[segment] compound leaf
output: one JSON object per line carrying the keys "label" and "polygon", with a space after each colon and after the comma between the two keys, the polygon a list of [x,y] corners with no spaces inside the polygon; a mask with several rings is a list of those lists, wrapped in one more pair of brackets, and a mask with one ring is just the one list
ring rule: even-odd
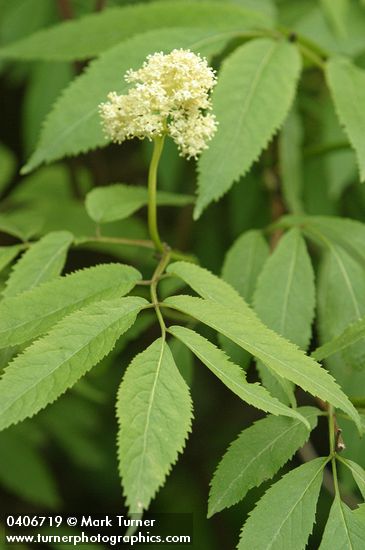
{"label": "compound leaf", "polygon": [[0,348],[23,343],[42,334],[63,317],[75,310],[79,309],[92,302],[119,297],[129,292],[141,277],[140,273],[132,267],[120,264],[100,264],[100,265],[75,272],[64,277],[59,277],[14,297],[6,298],[0,303]]}
{"label": "compound leaf", "polygon": [[111,351],[116,341],[134,322],[137,314],[147,302],[143,298],[131,297],[117,300],[105,301],[90,305],[80,311],[76,311],[60,321],[47,335],[36,341],[21,354],[14,359],[5,370],[0,382],[0,430],[5,428],[35,414],[56,399],[75,383],[92,367]]}
{"label": "compound leaf", "polygon": [[253,550],[285,550],[289,548],[293,550],[302,550],[306,544],[314,523],[317,503],[322,481],[322,474],[327,458],[319,458],[304,464],[285,475],[266,492],[251,513],[242,530],[238,550],[245,550],[249,548]]}
{"label": "compound leaf", "polygon": [[[213,476],[209,498],[208,515],[209,517],[225,508],[232,506],[241,500],[251,488],[258,486],[264,481],[271,478],[293,455],[297,449],[305,443],[309,436],[309,431],[299,419],[269,416],[256,422],[251,426],[241,432],[237,439],[233,441],[219,464]],[[311,430],[316,427],[319,410],[312,407],[301,407],[297,411],[309,421]]]}
{"label": "compound leaf", "polygon": [[231,186],[237,180],[246,173],[284,121],[293,101],[301,68],[301,60],[296,46],[286,41],[276,41],[264,38],[254,40],[236,49],[223,63],[216,88],[213,93],[213,107],[219,123],[218,131],[211,141],[207,150],[202,153],[199,163],[198,196],[194,215],[197,219],[209,203],[220,198]]}
{"label": "compound leaf", "polygon": [[73,235],[66,231],[50,233],[31,246],[14,266],[3,293],[5,297],[14,296],[39,285],[44,282],[48,281],[59,275],[64,266],[68,249],[72,243],[73,239]]}
{"label": "compound leaf", "polygon": [[188,388],[177,368],[170,350],[163,338],[159,338],[143,352],[136,356],[126,371],[118,392],[117,409],[117,416],[119,424],[118,444],[119,454],[119,469],[128,505],[131,513],[140,512],[147,508],[156,492],[163,483],[172,465],[183,448],[191,426],[192,412],[192,404]]}

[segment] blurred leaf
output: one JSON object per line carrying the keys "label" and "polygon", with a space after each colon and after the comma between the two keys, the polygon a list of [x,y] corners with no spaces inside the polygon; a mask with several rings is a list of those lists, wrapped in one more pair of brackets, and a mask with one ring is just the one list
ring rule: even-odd
{"label": "blurred leaf", "polygon": [[14,266],[7,282],[6,287],[2,294],[6,297],[11,297],[37,286],[54,278],[60,274],[64,266],[68,250],[73,240],[73,235],[66,231],[50,233],[31,246]]}
{"label": "blurred leaf", "polygon": [[119,389],[117,404],[117,416],[119,424],[118,443],[119,469],[130,513],[140,512],[148,507],[158,488],[163,484],[168,473],[185,445],[185,441],[191,428],[192,414],[192,404],[189,391],[174,362],[173,356],[163,338],[159,338],[143,352],[136,356],[126,371]]}
{"label": "blurred leaf", "polygon": [[120,297],[128,293],[141,277],[140,273],[132,267],[119,264],[100,264],[94,267],[77,271],[64,277],[58,277],[33,289],[28,290],[17,296],[4,299],[0,304],[0,347],[12,346],[26,342],[45,332],[63,317],[93,302]]}
{"label": "blurred leaf", "polygon": [[23,500],[48,509],[55,509],[59,504],[59,498],[56,487],[49,469],[42,456],[42,451],[20,432],[14,429],[0,433],[0,448],[1,452],[0,469],[0,481],[3,486]]}
{"label": "blurred leaf", "polygon": [[[151,51],[167,51],[180,47],[193,50],[197,50],[204,55],[211,55],[220,49],[230,37],[229,33],[222,38],[222,34],[208,29],[186,29],[178,28],[174,30],[162,29],[134,37],[107,51],[89,65],[85,72],[75,79],[59,98],[45,121],[37,149],[23,168],[22,173],[28,173],[42,163],[73,155],[106,145],[108,141],[103,133],[98,114],[98,107],[101,102],[105,101],[109,92],[115,89],[119,94],[127,91],[129,85],[120,78],[129,68],[140,66]],[[118,26],[118,37],[121,30]],[[90,39],[88,34],[88,44]]]}
{"label": "blurred leaf", "polygon": [[[41,126],[42,122],[60,93],[69,83],[73,76],[72,66],[67,63],[46,63],[42,62],[36,64],[32,71],[29,79],[23,104],[23,140],[26,155],[29,155],[36,146],[41,130]],[[41,96],[42,101],[38,100]]]}
{"label": "blurred leaf", "polygon": [[199,161],[198,195],[194,218],[198,218],[209,203],[222,197],[237,180],[247,172],[284,121],[293,101],[301,68],[301,59],[296,47],[288,42],[265,39],[257,39],[241,46],[223,62],[217,85],[213,93],[213,109],[219,123],[219,127],[208,148],[202,154]]}
{"label": "blurred leaf", "polygon": [[61,321],[45,336],[35,342],[11,362],[6,369],[0,382],[0,430],[35,414],[58,398],[91,368],[110,352],[116,341],[134,322],[137,314],[144,307],[145,300],[135,297],[101,302],[87,306],[83,310],[74,312]]}
{"label": "blurred leaf", "polygon": [[360,420],[356,410],[329,373],[311,358],[307,356],[293,344],[266,327],[249,308],[242,313],[235,309],[223,306],[215,302],[189,296],[175,296],[166,299],[163,304],[188,314],[228,337],[262,361],[277,374],[293,382],[312,394],[340,408],[352,418],[361,432]]}
{"label": "blurred leaf", "polygon": [[365,100],[365,71],[357,67],[348,60],[341,58],[336,58],[329,61],[326,68],[326,75],[328,84],[335,103],[336,111],[341,122],[357,155],[358,165],[361,181],[365,181],[365,143],[363,135],[363,129],[365,125],[365,115],[363,107]]}
{"label": "blurred leaf", "polygon": [[[96,188],[89,192],[86,198],[86,209],[90,217],[97,223],[104,223],[126,218],[133,214],[142,207],[148,205],[148,191],[146,187],[129,186],[124,184],[114,184],[106,187]],[[183,206],[190,204],[194,201],[194,197],[186,195],[180,195],[161,191],[157,193],[157,205]]]}
{"label": "blurred leaf", "polygon": [[43,26],[51,19],[54,12],[54,6],[47,0],[18,0],[10,2],[8,0],[4,0],[1,5],[0,42],[2,45],[19,40],[33,33]]}
{"label": "blurred leaf", "polygon": [[[95,407],[85,400],[70,392],[68,394],[54,403],[45,410],[39,413],[37,420],[41,426],[47,433],[47,438],[51,439],[53,445],[56,443],[70,460],[75,463],[80,467],[84,469],[100,469],[103,465],[103,450],[96,435],[102,428],[100,409]],[[78,384],[73,387],[76,388]]]}
{"label": "blurred leaf", "polygon": [[[310,433],[299,419],[269,416],[256,422],[248,428],[242,431],[236,440],[232,442],[216,469],[212,480],[209,498],[208,517],[239,502],[252,487],[258,486],[266,480],[272,478],[277,471],[292,457],[296,450],[303,446],[308,438]],[[311,430],[316,427],[319,410],[311,407],[300,407],[297,411],[309,421]]]}
{"label": "blurred leaf", "polygon": [[[318,2],[313,2],[312,7],[304,16],[296,21],[292,27],[294,31],[312,41],[331,54],[343,54],[351,56],[356,56],[365,51],[365,37],[364,32],[365,16],[365,12],[363,8],[357,0],[350,0],[348,6],[343,23],[344,35],[339,37],[331,28],[325,15]],[[339,0],[332,0],[333,3]],[[310,5],[308,1],[305,2]]]}
{"label": "blurred leaf", "polygon": [[[0,57],[20,59],[35,59],[65,61],[88,59],[114,46],[124,40],[138,34],[155,29],[171,29],[178,27],[190,28],[187,32],[195,32],[194,27],[214,29],[218,31],[230,30],[239,31],[265,26],[270,26],[270,18],[255,10],[228,4],[222,6],[216,3],[207,1],[198,3],[180,0],[168,2],[154,2],[149,5],[129,6],[104,10],[102,13],[88,15],[76,21],[67,22],[39,32],[26,39],[10,45],[0,50]],[[151,45],[149,52],[158,51]],[[123,75],[123,70],[118,72]]]}
{"label": "blurred leaf", "polygon": [[349,0],[321,0],[321,4],[324,11],[327,17],[335,32],[339,36],[346,36],[347,33],[345,25],[346,18],[347,12],[350,6]]}
{"label": "blurred leaf", "polygon": [[320,547],[320,550],[363,550],[365,542],[365,525],[345,503],[341,502],[340,498],[336,496],[333,503]]}
{"label": "blurred leaf", "polygon": [[204,364],[234,393],[239,396],[242,400],[257,408],[275,415],[283,415],[295,418],[299,418],[305,424],[305,421],[298,412],[287,407],[269,394],[266,389],[258,384],[247,384],[245,373],[241,368],[230,361],[223,351],[197,333],[184,327],[178,326],[173,326],[168,329],[171,334],[182,341],[200,360]]}
{"label": "blurred leaf", "polygon": [[242,530],[238,550],[244,550],[248,548],[269,548],[273,550],[283,550],[287,548],[298,550],[305,547],[314,523],[318,497],[321,488],[323,469],[328,459],[317,458],[293,470],[284,476],[265,493],[251,513]]}
{"label": "blurred leaf", "polygon": [[279,137],[279,152],[282,189],[285,202],[290,212],[297,214],[303,213],[302,194],[303,187],[302,166],[302,145],[303,135],[302,122],[297,111],[292,109],[283,127]]}

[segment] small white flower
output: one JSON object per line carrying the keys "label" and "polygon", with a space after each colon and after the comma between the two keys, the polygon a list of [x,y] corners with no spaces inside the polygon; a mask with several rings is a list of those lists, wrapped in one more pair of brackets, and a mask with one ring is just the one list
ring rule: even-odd
{"label": "small white flower", "polygon": [[183,156],[196,157],[207,147],[207,143],[213,136],[218,125],[214,115],[208,112],[212,107],[209,94],[216,83],[215,71],[209,67],[206,59],[188,50],[176,49],[168,54],[159,52],[149,56],[140,69],[126,71],[125,80],[134,85],[126,95],[119,95],[115,92],[108,93],[108,102],[100,104],[99,109],[105,132],[112,141],[120,143],[134,137],[152,139],[157,136],[168,135],[174,140]]}

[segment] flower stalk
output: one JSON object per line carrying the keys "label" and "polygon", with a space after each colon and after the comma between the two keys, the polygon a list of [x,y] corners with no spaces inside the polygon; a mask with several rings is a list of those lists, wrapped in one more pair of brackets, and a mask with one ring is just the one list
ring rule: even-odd
{"label": "flower stalk", "polygon": [[164,246],[159,235],[157,219],[157,175],[158,167],[162,152],[163,149],[165,136],[156,136],[153,141],[154,144],[152,157],[149,169],[148,180],[148,227],[150,237],[156,248],[159,252],[164,252]]}

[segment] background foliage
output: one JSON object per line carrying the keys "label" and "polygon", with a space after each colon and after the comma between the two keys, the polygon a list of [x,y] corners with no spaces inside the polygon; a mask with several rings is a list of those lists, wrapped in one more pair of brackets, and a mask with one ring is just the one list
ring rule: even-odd
{"label": "background foliage", "polygon": [[[365,5],[359,0],[161,0],[146,2],[71,0],[1,0],[0,9],[1,124],[0,129],[0,288],[0,370],[16,356],[0,385],[0,463],[2,509],[16,513],[44,510],[123,510],[124,502],[118,476],[116,398],[119,423],[129,425],[137,411],[128,405],[152,364],[163,358],[158,398],[168,411],[180,404],[173,428],[157,415],[151,429],[162,426],[168,442],[160,455],[158,445],[150,451],[158,466],[145,479],[143,445],[136,462],[128,454],[134,433],[119,441],[119,467],[129,508],[150,505],[153,511],[194,512],[196,546],[201,549],[235,548],[244,522],[239,548],[304,548],[309,535],[308,548],[320,548],[365,548],[363,505],[353,512],[365,492],[365,446],[358,432],[365,423],[365,186]],[[181,261],[170,264],[158,290],[170,308],[168,348],[162,340],[152,309],[143,310],[148,293],[139,280],[151,278],[157,261],[153,249],[130,246],[121,239],[148,239],[146,220],[146,180],[152,145],[134,140],[121,146],[107,145],[96,110],[110,90],[125,91],[124,72],[141,64],[148,53],[177,47],[189,48],[205,55],[219,72],[219,83],[212,97],[220,129],[197,165],[180,159],[173,144],[167,141],[159,169],[159,230],[174,248],[193,254],[209,272]],[[335,406],[346,448],[339,463],[339,484],[344,503],[333,499],[333,480],[322,456],[328,456],[327,422],[320,414],[327,401]],[[272,525],[281,525],[282,516],[289,517],[275,543],[270,528],[259,530],[272,512]],[[29,391],[27,373],[35,365],[37,386]],[[63,344],[58,356],[47,354],[55,342]],[[185,444],[185,449],[164,484],[165,477]],[[49,380],[49,372],[57,371],[57,385]],[[324,468],[324,487],[315,513]],[[133,362],[119,390],[120,380],[133,358]],[[71,338],[76,326],[83,339]],[[170,296],[182,292],[201,297]],[[146,423],[142,415],[137,437]],[[73,385],[59,400],[44,408]]]}

